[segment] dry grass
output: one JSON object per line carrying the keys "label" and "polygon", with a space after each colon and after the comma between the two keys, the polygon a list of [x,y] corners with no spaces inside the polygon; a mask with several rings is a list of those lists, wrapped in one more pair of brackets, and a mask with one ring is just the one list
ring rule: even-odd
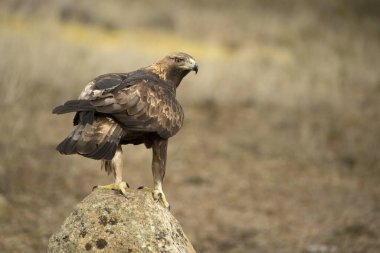
{"label": "dry grass", "polygon": [[[213,4],[207,1],[180,1],[174,7],[166,1],[153,1],[149,3],[117,1],[57,1],[3,1],[0,5],[0,104],[3,109],[0,127],[0,197],[4,196],[7,204],[0,208],[0,248],[2,252],[40,252],[46,250],[47,240],[77,203],[87,194],[93,185],[110,181],[96,162],[77,156],[62,157],[53,148],[70,130],[71,115],[59,117],[49,114],[53,107],[77,95],[88,80],[102,73],[129,71],[148,64],[171,51],[181,50],[191,53],[200,63],[200,74],[186,77],[177,94],[185,109],[186,124],[179,134],[171,140],[165,190],[172,205],[174,215],[178,218],[199,252],[378,252],[380,248],[380,187],[380,99],[380,62],[379,5],[374,1],[321,1],[310,3],[298,0],[289,5],[270,1],[219,1]],[[129,183],[134,187],[151,184],[150,153],[143,147],[127,147],[125,156]]]}

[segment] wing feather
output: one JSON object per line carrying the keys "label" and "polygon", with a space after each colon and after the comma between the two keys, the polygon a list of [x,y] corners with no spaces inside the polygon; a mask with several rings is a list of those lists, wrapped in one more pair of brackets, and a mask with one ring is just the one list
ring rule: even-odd
{"label": "wing feather", "polygon": [[85,88],[80,97],[81,100],[87,100],[95,112],[98,112],[111,115],[125,128],[130,130],[146,132],[156,132],[163,138],[168,138],[178,132],[183,123],[183,113],[182,108],[176,99],[174,93],[164,81],[154,76],[148,72],[136,71],[138,72],[126,74],[110,74],[98,77],[89,83]]}
{"label": "wing feather", "polygon": [[120,92],[117,96],[116,98],[119,104],[126,104],[127,107],[131,107],[135,106],[138,102],[140,100],[138,95],[137,92],[129,92],[131,93]]}

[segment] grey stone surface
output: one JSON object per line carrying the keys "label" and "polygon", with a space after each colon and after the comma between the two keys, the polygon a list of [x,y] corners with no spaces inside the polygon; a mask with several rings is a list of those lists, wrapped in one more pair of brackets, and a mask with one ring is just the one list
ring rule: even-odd
{"label": "grey stone surface", "polygon": [[107,190],[95,190],[77,205],[74,210],[65,221],[60,230],[53,234],[49,240],[48,248],[48,252],[54,253],[63,252],[124,252],[128,253],[147,252],[193,253],[195,251],[183,231],[179,223],[169,211],[153,200],[151,193],[143,190],[128,190],[126,196],[121,195],[115,191]]}

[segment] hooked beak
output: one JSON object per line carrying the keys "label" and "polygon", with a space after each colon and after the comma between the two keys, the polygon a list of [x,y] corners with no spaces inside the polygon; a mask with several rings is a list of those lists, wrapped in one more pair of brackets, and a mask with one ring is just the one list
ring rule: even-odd
{"label": "hooked beak", "polygon": [[198,72],[198,65],[194,59],[189,59],[186,63],[182,68],[187,69],[191,71],[195,71],[196,75]]}
{"label": "hooked beak", "polygon": [[198,71],[198,65],[199,64],[195,63],[194,67],[191,69],[194,70],[197,75]]}

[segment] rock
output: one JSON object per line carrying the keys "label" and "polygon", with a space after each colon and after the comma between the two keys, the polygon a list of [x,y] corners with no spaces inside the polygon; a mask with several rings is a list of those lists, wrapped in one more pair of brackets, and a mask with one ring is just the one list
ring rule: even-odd
{"label": "rock", "polygon": [[51,236],[49,240],[48,251],[52,253],[61,252],[120,252],[133,253],[146,252],[161,253],[166,252],[185,253],[194,253],[195,251],[190,242],[187,238],[178,222],[170,212],[158,203],[153,200],[151,193],[143,190],[128,190],[126,196],[124,196],[114,191],[97,189],[85,198],[74,210],[65,221],[60,230]]}

